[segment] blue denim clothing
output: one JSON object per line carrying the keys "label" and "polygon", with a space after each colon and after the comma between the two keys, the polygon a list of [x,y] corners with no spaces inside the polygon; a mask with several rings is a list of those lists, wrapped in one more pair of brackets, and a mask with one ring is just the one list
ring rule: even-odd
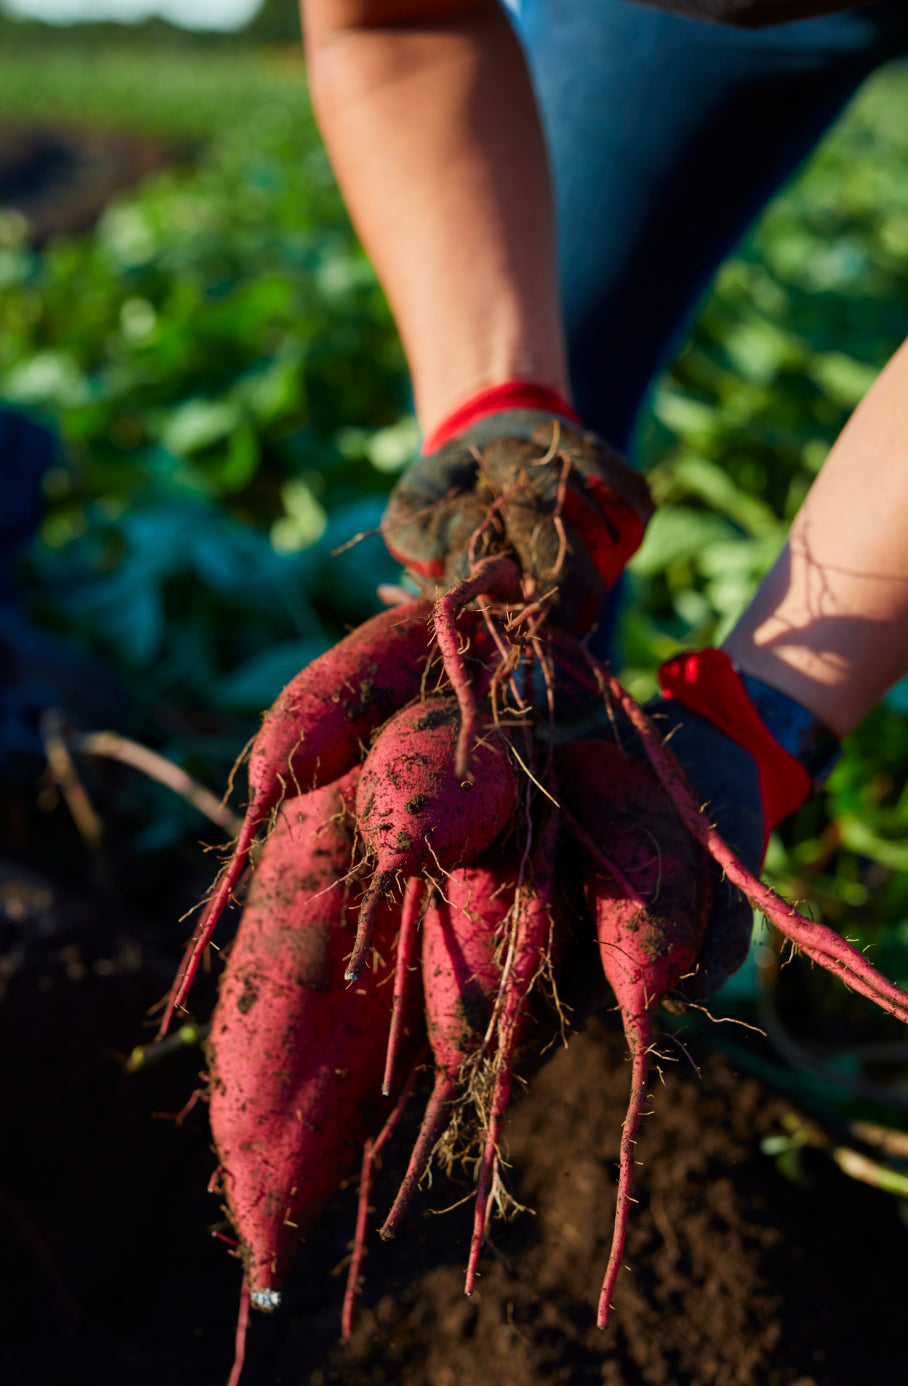
{"label": "blue denim clothing", "polygon": [[752,31],[683,18],[625,0],[518,0],[517,26],[527,52],[551,154],[558,211],[561,278],[575,402],[584,422],[621,450],[628,450],[635,420],[653,379],[678,348],[700,298],[719,265],[768,200],[798,167],[870,71],[908,50],[908,3],[892,0],[820,18]]}

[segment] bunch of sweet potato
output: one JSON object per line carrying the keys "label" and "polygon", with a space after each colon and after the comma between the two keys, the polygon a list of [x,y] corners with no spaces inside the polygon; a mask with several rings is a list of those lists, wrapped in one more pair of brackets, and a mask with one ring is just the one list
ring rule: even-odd
{"label": "bunch of sweet potato", "polygon": [[[403,1184],[381,1231],[392,1236],[436,1148],[475,1151],[476,1203],[465,1289],[472,1290],[488,1217],[499,1191],[498,1152],[518,1048],[530,1041],[535,996],[555,995],[566,925],[559,902],[579,896],[622,1018],[632,1061],[631,1099],[622,1137],[615,1230],[598,1309],[603,1328],[620,1266],[629,1209],[634,1144],[646,1097],[654,1011],[696,970],[712,906],[713,860],[804,952],[907,1022],[908,997],[879,975],[859,952],[823,926],[802,917],[747,873],[703,817],[676,763],[643,712],[579,644],[548,630],[544,610],[522,602],[518,572],[507,559],[487,559],[435,605],[420,600],[376,616],[299,674],[269,712],[250,752],[250,803],[235,849],[212,894],[173,989],[162,1030],[184,1000],[215,924],[246,866],[256,833],[268,829],[220,987],[209,1043],[211,1124],[220,1164],[219,1177],[245,1271],[243,1307],[274,1308],[295,1251],[328,1197],[364,1155],[360,1220],[345,1310],[348,1327],[363,1247],[371,1159],[392,1128],[429,1043],[436,1079]],[[561,689],[584,685],[605,700],[629,734],[572,740],[558,724]]]}

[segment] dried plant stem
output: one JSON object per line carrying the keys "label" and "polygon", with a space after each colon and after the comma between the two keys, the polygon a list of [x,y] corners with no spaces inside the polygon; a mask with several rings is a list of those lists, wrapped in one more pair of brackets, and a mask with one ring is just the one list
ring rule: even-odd
{"label": "dried plant stem", "polygon": [[93,852],[100,848],[103,836],[103,823],[96,812],[80,779],[72,758],[65,733],[63,715],[58,709],[50,709],[41,717],[41,734],[50,774],[64,799],[83,842]]}
{"label": "dried plant stem", "polygon": [[178,765],[154,750],[112,731],[75,734],[70,740],[71,749],[78,754],[114,759],[130,766],[167,787],[231,836],[235,836],[240,830],[242,819],[217,799],[214,794],[189,775]]}

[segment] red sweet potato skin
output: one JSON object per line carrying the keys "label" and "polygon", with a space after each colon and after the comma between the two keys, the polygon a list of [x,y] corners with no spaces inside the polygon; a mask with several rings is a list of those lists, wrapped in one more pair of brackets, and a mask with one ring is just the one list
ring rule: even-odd
{"label": "red sweet potato skin", "polygon": [[495,869],[485,866],[457,869],[447,874],[442,888],[434,890],[423,920],[421,942],[427,1030],[435,1063],[435,1081],[405,1176],[381,1233],[386,1238],[395,1235],[430,1160],[436,1144],[450,1122],[455,1105],[468,1086],[467,1062],[479,1050],[492,1017],[502,973],[498,955],[507,916],[514,899],[516,870],[510,873],[507,859]]}
{"label": "red sweet potato skin", "polygon": [[437,1068],[456,1078],[464,1059],[479,1046],[488,1025],[501,977],[501,967],[495,956],[506,918],[514,898],[514,886],[507,873],[484,865],[454,870],[444,881],[444,896],[436,892],[425,915],[422,932],[422,966],[426,1008],[427,1030]]}
{"label": "red sweet potato skin", "polygon": [[712,901],[711,873],[706,858],[681,821],[651,770],[612,742],[591,740],[573,742],[561,749],[559,760],[562,790],[570,810],[642,899],[633,901],[600,862],[586,861],[587,893],[597,928],[603,968],[627,1018],[639,1018],[643,1011],[650,1011],[693,969],[704,940]]}
{"label": "red sweet potato skin", "polygon": [[[370,973],[361,986],[347,987],[342,977],[355,932],[355,917],[337,881],[348,872],[353,844],[349,802],[355,771],[343,783],[285,803],[260,860],[222,982],[208,1046],[211,1126],[222,1171],[222,1183],[252,1293],[277,1288],[303,1236],[330,1195],[357,1164],[364,1138],[382,1122],[394,1099],[381,1097],[383,1063],[391,1001],[391,985],[379,986],[384,974]],[[423,1033],[419,987],[413,986],[406,1021],[402,1070],[413,1055]],[[375,944],[385,960],[390,959],[397,925],[394,911],[384,910],[377,921]]]}
{"label": "red sweet potato skin", "polygon": [[618,1003],[632,1061],[630,1102],[621,1135],[618,1188],[612,1245],[599,1300],[596,1324],[604,1329],[609,1321],[612,1297],[621,1269],[631,1209],[636,1140],[646,1101],[649,1057],[653,1036],[653,1013],[695,967],[705,939],[712,899],[711,872],[701,848],[692,838],[648,766],[631,758],[612,742],[585,741],[566,746],[560,757],[562,791],[576,818],[612,864],[590,857],[585,868],[586,893],[594,920],[603,970]]}
{"label": "red sweet potato skin", "polygon": [[430,604],[422,601],[380,612],[300,672],[284,689],[267,715],[254,743],[249,762],[249,784],[260,813],[267,812],[284,794],[293,795],[329,783],[347,772],[361,757],[360,744],[397,709],[419,693],[434,639]]}
{"label": "red sweet potato skin", "polygon": [[356,816],[364,847],[376,858],[378,874],[400,871],[407,876],[425,867],[430,871],[472,863],[505,830],[514,815],[517,799],[516,777],[504,742],[492,728],[472,752],[473,783],[456,775],[454,759],[460,721],[456,702],[441,698],[418,703],[401,711],[382,728],[364,763],[356,797]]}

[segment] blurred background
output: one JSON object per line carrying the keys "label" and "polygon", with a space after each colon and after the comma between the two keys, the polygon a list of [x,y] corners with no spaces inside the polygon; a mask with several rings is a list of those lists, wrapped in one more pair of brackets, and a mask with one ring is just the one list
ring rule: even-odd
{"label": "blurred background", "polygon": [[[192,925],[184,917],[208,889],[232,826],[201,817],[180,772],[222,795],[233,763],[284,682],[347,628],[376,610],[375,586],[399,576],[375,533],[387,491],[418,445],[404,362],[383,297],[349,227],[310,113],[294,0],[0,0],[0,1045],[5,1052],[0,1168],[3,1381],[198,1386],[224,1381],[231,1356],[237,1268],[207,1228],[220,1214],[205,1189],[213,1166],[204,1103],[170,1122],[198,1085],[200,1029],[187,1026],[183,1051],[142,1051]],[[671,1260],[657,1285],[658,1258],[637,1251],[641,1314],[626,1380],[657,1382],[690,1337],[690,1383],[739,1382],[749,1360],[779,1384],[898,1377],[904,1362],[904,1260],[898,1214],[908,1208],[908,1057],[903,1028],[798,958],[757,920],[750,960],[712,1007],[765,1033],[689,1017],[650,1132],[669,1131],[667,1154],[648,1154],[639,1194],[672,1171],[678,1183],[651,1238],[673,1221],[683,1246],[716,1191],[703,1276]],[[655,392],[638,447],[660,506],[633,569],[619,644],[622,676],[639,698],[653,692],[655,666],[680,647],[720,640],[775,557],[792,517],[844,421],[908,329],[908,67],[880,71],[719,275],[691,339]],[[449,1230],[370,1254],[362,1339],[338,1370],[313,1371],[310,1381],[410,1381],[392,1355],[418,1341],[417,1363],[438,1340],[445,1365],[423,1382],[474,1381],[477,1354],[540,1339],[539,1382],[555,1380],[554,1342],[568,1380],[600,1379],[601,1342],[584,1318],[626,1095],[622,1044],[611,1015],[611,1049],[595,1027],[539,1077],[514,1121],[515,1178],[542,1211],[564,1170],[539,1163],[547,1150],[573,1146],[576,1168],[602,1167],[598,1197],[583,1184],[569,1264],[524,1272],[546,1302],[529,1299],[510,1338],[517,1278],[497,1267],[483,1291],[492,1337],[473,1340],[457,1306],[436,1334],[441,1284],[461,1307],[461,1247]],[[822,794],[772,839],[767,871],[775,886],[860,944],[891,978],[908,985],[908,685],[865,720]],[[253,1345],[285,1366],[257,1368],[250,1381],[294,1380],[334,1352],[341,1283],[325,1270],[343,1259],[353,1220],[351,1188],[302,1257],[291,1313],[253,1330]],[[142,770],[88,751],[108,729],[147,748]],[[205,1021],[218,968],[193,993],[194,1012]],[[735,1217],[758,1271],[741,1272]],[[538,1255],[545,1258],[561,1223],[549,1213]],[[524,1258],[534,1235],[525,1218],[512,1235]],[[670,1125],[690,1111],[691,1132],[673,1146]],[[693,1097],[686,1054],[705,1064]],[[537,1136],[538,1113],[552,1114],[552,1135]],[[753,1301],[739,1325],[736,1286]],[[417,1255],[424,1288],[409,1299]],[[242,773],[230,803],[244,804]]]}
{"label": "blurred background", "polygon": [[[101,836],[108,854],[102,874],[121,888],[203,872],[197,812],[178,795],[132,772],[109,776],[87,761],[80,771],[99,826],[85,837],[45,763],[47,709],[54,704],[84,732],[113,728],[136,737],[220,794],[235,758],[284,682],[350,625],[376,610],[375,585],[398,577],[375,532],[387,490],[418,444],[403,358],[381,292],[351,233],[309,110],[296,0],[6,0],[0,7],[0,401],[39,427],[5,446],[0,465],[21,487],[15,515],[7,514],[0,612],[8,673],[1,706],[4,840],[20,859],[78,880],[97,879]],[[661,506],[631,570],[631,600],[620,637],[623,677],[640,698],[652,692],[656,665],[680,646],[720,640],[777,554],[790,520],[849,413],[908,329],[908,68],[881,71],[720,274],[693,336],[655,394],[638,449]],[[888,975],[908,983],[908,686],[898,686],[853,738],[825,793],[773,839],[768,866],[773,883],[865,946]],[[796,1089],[845,1107],[886,1086],[896,1107],[908,1101],[904,1046],[864,1004],[802,965],[780,971],[779,943],[759,931],[751,962],[725,1000],[773,1030],[778,1044],[765,1069]]]}

